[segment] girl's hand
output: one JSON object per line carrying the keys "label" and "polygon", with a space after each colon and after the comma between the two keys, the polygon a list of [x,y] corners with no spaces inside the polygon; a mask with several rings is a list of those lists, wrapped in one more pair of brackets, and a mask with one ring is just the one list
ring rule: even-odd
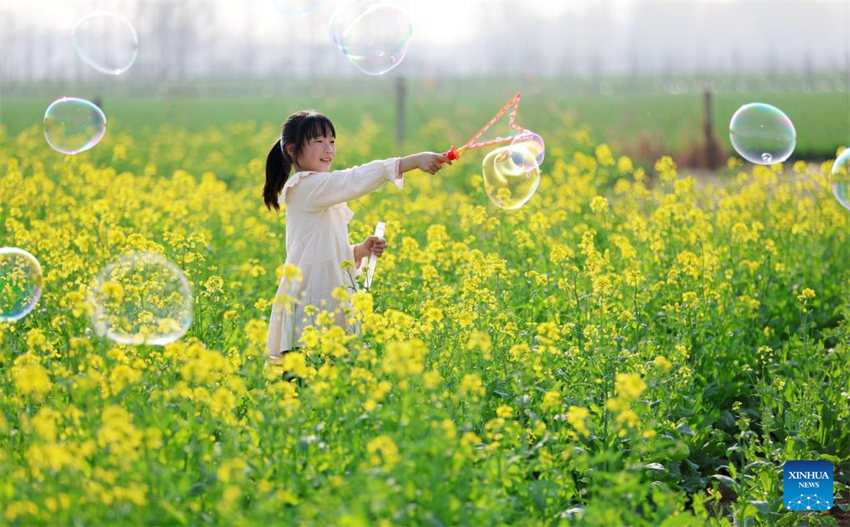
{"label": "girl's hand", "polygon": [[442,163],[452,164],[450,160],[441,154],[430,152],[424,152],[416,155],[418,158],[416,167],[421,170],[429,173],[434,174],[442,168]]}
{"label": "girl's hand", "polygon": [[442,154],[431,152],[423,152],[404,157],[400,161],[399,172],[403,173],[416,168],[429,173],[434,174],[442,168],[441,162],[451,165],[451,161]]}
{"label": "girl's hand", "polygon": [[[371,254],[375,254],[379,259],[382,255],[387,245],[385,240],[377,236],[371,235],[364,240],[358,247],[361,251],[360,258],[369,256]],[[359,255],[355,255],[356,258]]]}

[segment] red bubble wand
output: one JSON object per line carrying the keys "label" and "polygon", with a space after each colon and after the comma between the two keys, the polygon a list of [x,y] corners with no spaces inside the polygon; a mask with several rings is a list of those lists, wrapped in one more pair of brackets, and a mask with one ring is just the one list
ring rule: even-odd
{"label": "red bubble wand", "polygon": [[490,120],[487,124],[483,127],[465,144],[459,148],[451,147],[449,151],[444,154],[447,159],[451,161],[459,159],[462,153],[468,150],[486,147],[504,143],[514,140],[516,136],[499,137],[484,141],[478,142],[479,140],[493,124],[497,121],[510,109],[509,120],[509,127],[521,133],[529,131],[515,124],[516,115],[521,96],[521,93],[516,93]]}

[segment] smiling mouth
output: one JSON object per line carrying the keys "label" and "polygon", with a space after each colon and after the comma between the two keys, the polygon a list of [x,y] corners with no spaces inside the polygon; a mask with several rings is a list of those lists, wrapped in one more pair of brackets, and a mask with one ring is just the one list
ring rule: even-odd
{"label": "smiling mouth", "polygon": [[320,159],[321,162],[327,163],[331,163],[332,160],[330,159]]}

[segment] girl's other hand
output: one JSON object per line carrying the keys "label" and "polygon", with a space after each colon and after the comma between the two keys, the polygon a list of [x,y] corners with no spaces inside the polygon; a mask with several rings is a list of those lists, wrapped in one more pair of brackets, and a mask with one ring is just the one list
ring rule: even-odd
{"label": "girl's other hand", "polygon": [[372,235],[368,237],[360,244],[366,256],[370,254],[375,254],[379,259],[382,255],[387,245],[386,241],[384,239],[377,236]]}

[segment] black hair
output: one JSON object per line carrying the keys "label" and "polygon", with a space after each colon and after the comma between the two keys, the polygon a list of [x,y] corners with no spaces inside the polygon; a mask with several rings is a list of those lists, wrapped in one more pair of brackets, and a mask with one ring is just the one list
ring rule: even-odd
{"label": "black hair", "polygon": [[264,202],[268,209],[280,210],[278,197],[288,178],[294,161],[286,150],[286,146],[290,144],[294,145],[294,156],[297,157],[300,153],[304,144],[313,139],[325,136],[335,137],[335,129],[329,118],[320,113],[310,110],[303,110],[289,116],[282,126],[281,138],[275,142],[268,154],[265,168],[266,176],[263,192]]}

